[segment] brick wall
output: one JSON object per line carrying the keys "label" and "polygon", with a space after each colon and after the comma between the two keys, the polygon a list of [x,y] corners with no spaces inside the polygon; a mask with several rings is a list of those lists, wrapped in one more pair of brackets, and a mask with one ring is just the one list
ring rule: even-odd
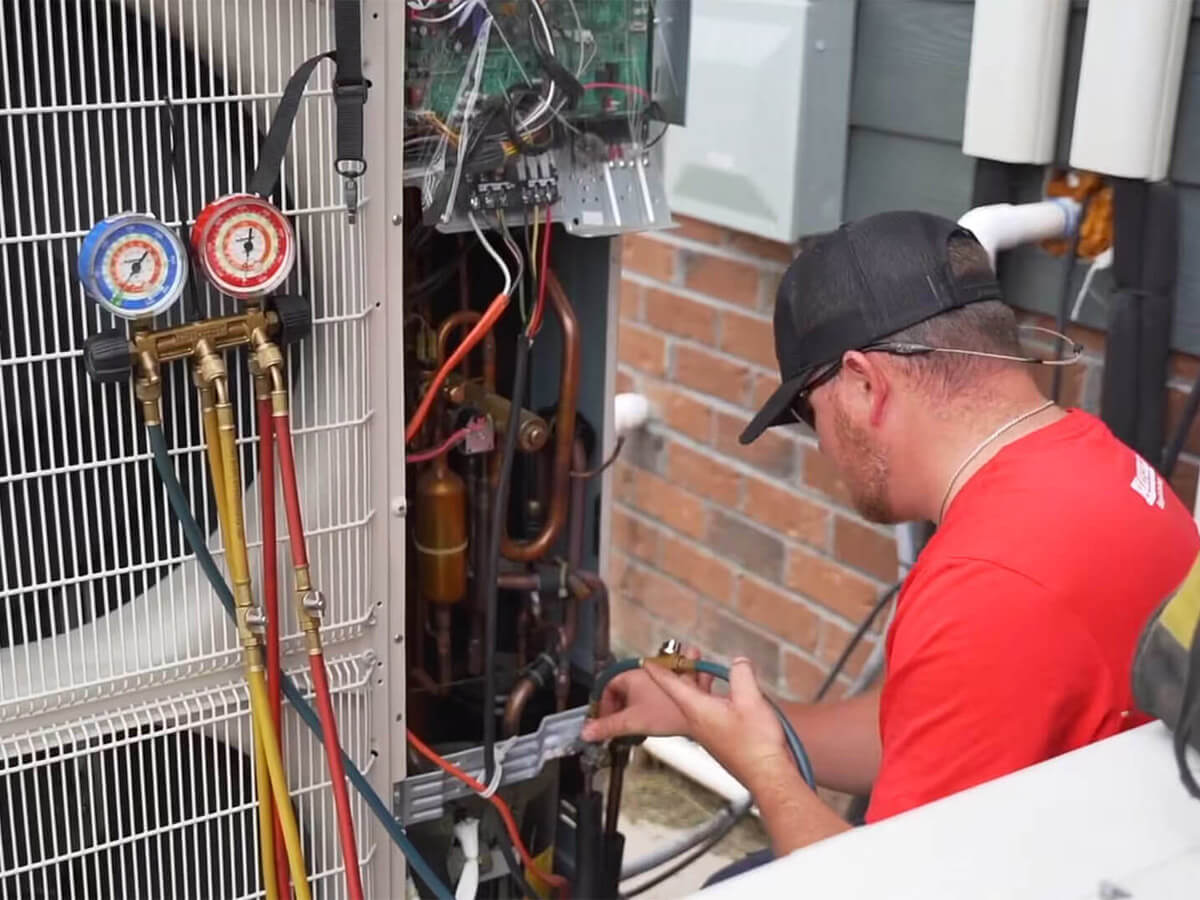
{"label": "brick wall", "polygon": [[[666,636],[680,637],[718,657],[752,657],[765,684],[787,698],[808,699],[845,645],[857,623],[896,577],[898,564],[892,530],[862,521],[847,507],[844,487],[808,437],[770,432],[746,448],[737,444],[737,435],[777,383],[770,317],[775,290],[792,248],[681,217],[679,228],[669,231],[624,238],[620,307],[618,391],[641,391],[652,400],[652,425],[627,447],[615,470],[611,571],[614,641],[629,652],[649,652]],[[1063,394],[1066,403],[1098,409],[1103,335],[1081,329],[1077,336],[1088,347],[1084,365],[1068,369]],[[1172,429],[1200,362],[1187,356],[1172,359],[1170,412]],[[1200,423],[1193,430],[1173,484],[1189,506],[1196,489]],[[859,670],[878,637],[878,629],[855,653],[840,687]],[[1042,368],[1047,390],[1051,372]]]}

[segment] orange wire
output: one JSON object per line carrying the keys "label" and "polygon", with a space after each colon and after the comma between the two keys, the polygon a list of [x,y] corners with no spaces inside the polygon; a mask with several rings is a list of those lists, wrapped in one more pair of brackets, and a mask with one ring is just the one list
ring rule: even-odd
{"label": "orange wire", "polygon": [[[488,799],[500,814],[510,838],[524,865],[546,883],[560,892],[560,897],[566,899],[569,895],[569,884],[563,876],[544,871],[536,863],[522,839],[511,811],[506,802],[497,794],[492,794]],[[463,782],[478,794],[486,792],[486,786],[454,764],[438,754],[422,741],[410,728],[407,732],[407,739],[421,755],[447,773]]]}
{"label": "orange wire", "polygon": [[499,293],[479,320],[437,372],[406,429],[405,438],[407,444],[415,438],[429,413],[441,385],[449,373],[453,371],[474,347],[479,343],[505,310],[509,302],[509,294]]}

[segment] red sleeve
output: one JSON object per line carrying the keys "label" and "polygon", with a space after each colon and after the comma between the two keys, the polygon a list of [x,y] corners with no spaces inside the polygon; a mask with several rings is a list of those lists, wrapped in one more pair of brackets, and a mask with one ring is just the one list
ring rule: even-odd
{"label": "red sleeve", "polygon": [[1041,761],[1094,738],[1111,710],[1111,678],[1089,632],[1069,613],[1063,611],[1041,586],[1022,575],[987,562],[952,560],[906,588],[893,628],[880,715],[882,758],[867,819],[873,822]]}

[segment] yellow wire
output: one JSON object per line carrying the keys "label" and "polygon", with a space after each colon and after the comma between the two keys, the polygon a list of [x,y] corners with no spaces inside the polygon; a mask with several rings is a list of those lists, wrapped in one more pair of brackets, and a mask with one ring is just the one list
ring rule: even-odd
{"label": "yellow wire", "polygon": [[540,207],[535,206],[533,213],[533,229],[532,240],[529,251],[530,261],[530,269],[532,281],[534,288],[534,294],[536,297],[536,288],[538,268],[537,261],[537,255],[539,244],[539,235]]}

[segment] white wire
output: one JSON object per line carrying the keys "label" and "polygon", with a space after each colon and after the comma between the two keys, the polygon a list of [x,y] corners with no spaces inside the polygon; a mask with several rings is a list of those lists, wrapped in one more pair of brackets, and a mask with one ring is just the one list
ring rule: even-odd
{"label": "white wire", "polygon": [[[549,89],[538,107],[519,123],[518,130],[524,131],[529,125],[545,113],[551,106],[555,92],[555,83],[551,78],[548,82]],[[537,0],[533,0],[530,5],[538,18],[547,42],[547,49],[552,58],[557,56],[552,34],[540,4]]]}
{"label": "white wire", "polygon": [[457,140],[457,153],[456,164],[442,219],[447,222],[452,214],[465,160],[471,119],[473,115],[485,64],[492,23],[492,19],[488,18],[483,25],[473,50],[474,58],[474,71],[472,75],[473,84],[468,90],[466,106],[462,116],[462,123]]}
{"label": "white wire", "polygon": [[[417,15],[412,16],[413,19],[424,23],[438,23],[450,20],[460,15],[460,13],[465,13],[470,11],[470,7],[481,5],[480,0],[461,0],[461,2],[452,2],[448,12],[442,15],[434,17],[425,17]],[[415,9],[419,7],[411,7]]]}
{"label": "white wire", "polygon": [[473,212],[468,212],[468,219],[485,249],[501,269],[505,282],[504,294],[510,296],[513,286],[513,281],[511,273],[502,256],[498,253],[487,239]]}
{"label": "white wire", "polygon": [[480,849],[479,832],[480,819],[476,818],[465,818],[454,825],[453,832],[461,848],[464,858],[464,866],[456,886],[455,895],[456,900],[476,900],[479,884],[479,853]]}

